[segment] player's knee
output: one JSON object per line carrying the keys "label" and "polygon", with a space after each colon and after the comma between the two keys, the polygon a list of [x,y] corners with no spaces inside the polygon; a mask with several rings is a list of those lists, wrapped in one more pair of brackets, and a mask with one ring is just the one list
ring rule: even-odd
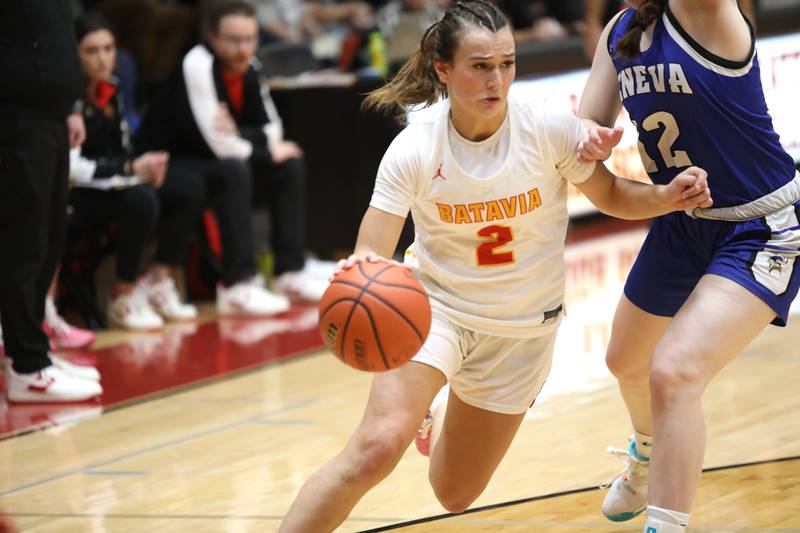
{"label": "player's knee", "polygon": [[394,468],[404,451],[402,439],[399,433],[388,430],[374,431],[367,435],[360,436],[354,439],[352,453],[355,463],[353,471],[354,476],[363,479],[381,479],[387,476]]}
{"label": "player's knee", "polygon": [[463,489],[454,488],[448,489],[437,489],[434,486],[434,492],[439,502],[448,512],[457,514],[463,512],[468,509],[471,504],[476,500],[480,493],[474,495],[467,492]]}
{"label": "player's knee", "polygon": [[609,370],[618,380],[627,382],[644,381],[648,380],[648,367],[639,360],[633,360],[631,351],[622,346],[612,342],[609,346],[606,353],[606,364]]}
{"label": "player's knee", "polygon": [[488,483],[488,479],[482,480],[477,477],[472,477],[467,483],[463,478],[459,479],[451,473],[445,470],[431,469],[428,477],[435,495],[442,506],[448,511],[454,513],[460,513],[464,511],[478,498],[485,488]]}
{"label": "player's knee", "polygon": [[650,371],[650,382],[651,398],[655,409],[668,406],[679,400],[684,400],[701,396],[707,380],[697,366],[690,363],[691,359],[684,357],[676,356],[675,351],[667,352],[662,348],[657,348]]}

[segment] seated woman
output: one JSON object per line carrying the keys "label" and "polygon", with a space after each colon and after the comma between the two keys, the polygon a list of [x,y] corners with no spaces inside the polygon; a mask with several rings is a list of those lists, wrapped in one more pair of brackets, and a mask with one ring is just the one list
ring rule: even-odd
{"label": "seated woman", "polygon": [[[76,21],[76,34],[86,85],[83,113],[86,126],[86,140],[82,146],[71,153],[70,177],[73,187],[69,197],[73,212],[70,224],[70,233],[81,232],[98,227],[116,226],[116,279],[110,291],[106,317],[111,325],[131,330],[154,329],[163,326],[164,320],[192,320],[198,314],[194,306],[181,303],[169,270],[181,265],[157,260],[140,280],[142,257],[159,215],[160,206],[156,190],[163,182],[169,157],[168,152],[147,152],[133,159],[130,146],[128,126],[123,116],[123,103],[113,77],[116,51],[115,39],[108,22],[99,14],[87,13]],[[161,225],[167,227],[175,217],[195,217],[199,208],[188,194],[186,201],[173,204],[162,219]]]}

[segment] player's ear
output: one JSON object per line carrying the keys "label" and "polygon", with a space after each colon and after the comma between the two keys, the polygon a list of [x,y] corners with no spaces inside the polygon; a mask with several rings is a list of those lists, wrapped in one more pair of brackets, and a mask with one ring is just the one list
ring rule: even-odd
{"label": "player's ear", "polygon": [[450,66],[447,62],[434,60],[433,63],[434,69],[441,83],[447,84],[449,75],[449,68]]}

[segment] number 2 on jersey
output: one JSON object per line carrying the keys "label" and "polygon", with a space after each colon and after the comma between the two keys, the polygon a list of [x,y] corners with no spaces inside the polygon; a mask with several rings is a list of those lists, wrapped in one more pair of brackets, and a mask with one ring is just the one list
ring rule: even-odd
{"label": "number 2 on jersey", "polygon": [[[645,131],[650,132],[663,128],[661,134],[657,143],[657,147],[664,162],[667,168],[672,168],[676,167],[681,168],[691,166],[692,163],[686,152],[681,150],[673,150],[673,145],[681,133],[673,115],[664,111],[659,111],[650,115],[642,121],[642,127]],[[643,144],[639,140],[639,150],[641,158],[647,172],[656,172],[658,169],[656,162],[649,156],[644,148]]]}
{"label": "number 2 on jersey", "polygon": [[479,245],[476,250],[476,257],[478,266],[496,266],[514,263],[514,255],[513,251],[506,251],[497,249],[513,241],[513,234],[510,226],[491,225],[481,229],[477,232],[478,236],[489,240]]}

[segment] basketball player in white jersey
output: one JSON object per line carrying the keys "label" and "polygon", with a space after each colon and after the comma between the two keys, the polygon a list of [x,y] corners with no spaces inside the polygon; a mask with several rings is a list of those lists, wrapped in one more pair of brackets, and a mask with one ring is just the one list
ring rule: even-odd
{"label": "basketball player in white jersey", "polygon": [[405,258],[429,293],[434,315],[430,335],[412,363],[375,376],[364,417],[345,449],[306,482],[282,523],[281,532],[329,532],[343,522],[359,499],[392,471],[407,448],[437,391],[450,384],[446,409],[435,409],[430,451],[430,481],[438,500],[451,512],[463,512],[483,491],[547,377],[563,303],[565,278],[564,243],[567,225],[567,181],[576,184],[602,211],[624,218],[645,218],[697,206],[712,205],[704,170],[690,167],[665,186],[646,185],[613,176],[602,164],[578,162],[576,150],[584,130],[575,116],[507,99],[515,73],[515,45],[508,19],[493,5],[480,0],[457,2],[423,34],[420,49],[388,85],[371,94],[365,104],[382,109],[444,101],[431,110],[431,117],[411,123],[393,142],[380,165],[373,197],[361,225],[354,254],[337,268],[346,269],[363,260],[375,261],[393,254],[408,211],[413,215],[416,236]]}

